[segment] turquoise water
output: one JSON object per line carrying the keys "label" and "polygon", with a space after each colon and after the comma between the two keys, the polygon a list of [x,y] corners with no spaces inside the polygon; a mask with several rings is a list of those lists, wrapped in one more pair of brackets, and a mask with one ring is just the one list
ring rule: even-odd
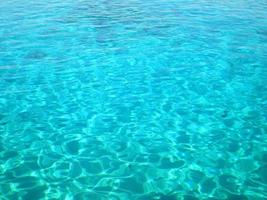
{"label": "turquoise water", "polygon": [[37,0],[1,0],[0,5],[0,199],[7,200],[19,199],[26,200],[48,199],[85,200],[172,200],[217,199],[240,200],[251,199],[256,200],[267,199],[267,2],[263,0],[238,0],[234,1],[204,0],[191,1],[177,0],[96,0]]}

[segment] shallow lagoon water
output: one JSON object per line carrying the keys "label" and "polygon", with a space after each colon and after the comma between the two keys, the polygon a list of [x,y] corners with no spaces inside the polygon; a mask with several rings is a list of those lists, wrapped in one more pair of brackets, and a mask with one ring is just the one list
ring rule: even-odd
{"label": "shallow lagoon water", "polygon": [[267,199],[267,11],[267,3],[263,0],[212,1],[208,0],[187,1],[179,0],[117,0],[107,1],[77,0],[42,0],[38,1],[6,0],[0,2],[0,187],[1,199],[62,199],[122,200],[126,199],[147,200],[158,199],[162,200],[225,199],[231,200],[248,199]]}

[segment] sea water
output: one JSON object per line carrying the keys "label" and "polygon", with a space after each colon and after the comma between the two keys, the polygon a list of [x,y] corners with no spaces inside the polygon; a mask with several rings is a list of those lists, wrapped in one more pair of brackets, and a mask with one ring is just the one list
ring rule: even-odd
{"label": "sea water", "polygon": [[186,200],[201,199],[256,200],[267,199],[267,2],[263,0],[195,0],[46,0],[1,0],[0,5],[0,199],[7,200],[65,199],[70,200]]}

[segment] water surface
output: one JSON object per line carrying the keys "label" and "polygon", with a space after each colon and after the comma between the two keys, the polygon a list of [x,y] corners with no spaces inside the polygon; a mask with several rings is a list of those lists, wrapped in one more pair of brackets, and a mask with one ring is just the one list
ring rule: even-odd
{"label": "water surface", "polygon": [[204,0],[191,1],[177,0],[96,0],[28,0],[2,0],[0,4],[0,187],[1,199],[10,200],[16,199],[117,200],[160,200],[225,199],[231,200],[248,199],[258,200],[267,199],[267,13],[267,2],[263,0],[238,0],[234,1]]}

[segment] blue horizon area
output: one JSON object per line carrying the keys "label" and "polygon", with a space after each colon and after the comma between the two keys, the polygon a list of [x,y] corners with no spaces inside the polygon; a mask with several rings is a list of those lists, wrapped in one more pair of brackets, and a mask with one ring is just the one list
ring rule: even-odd
{"label": "blue horizon area", "polygon": [[267,2],[263,0],[212,1],[208,0],[187,1],[179,0],[110,0],[28,0],[1,0],[0,5],[0,199],[7,200],[190,200],[267,200]]}

